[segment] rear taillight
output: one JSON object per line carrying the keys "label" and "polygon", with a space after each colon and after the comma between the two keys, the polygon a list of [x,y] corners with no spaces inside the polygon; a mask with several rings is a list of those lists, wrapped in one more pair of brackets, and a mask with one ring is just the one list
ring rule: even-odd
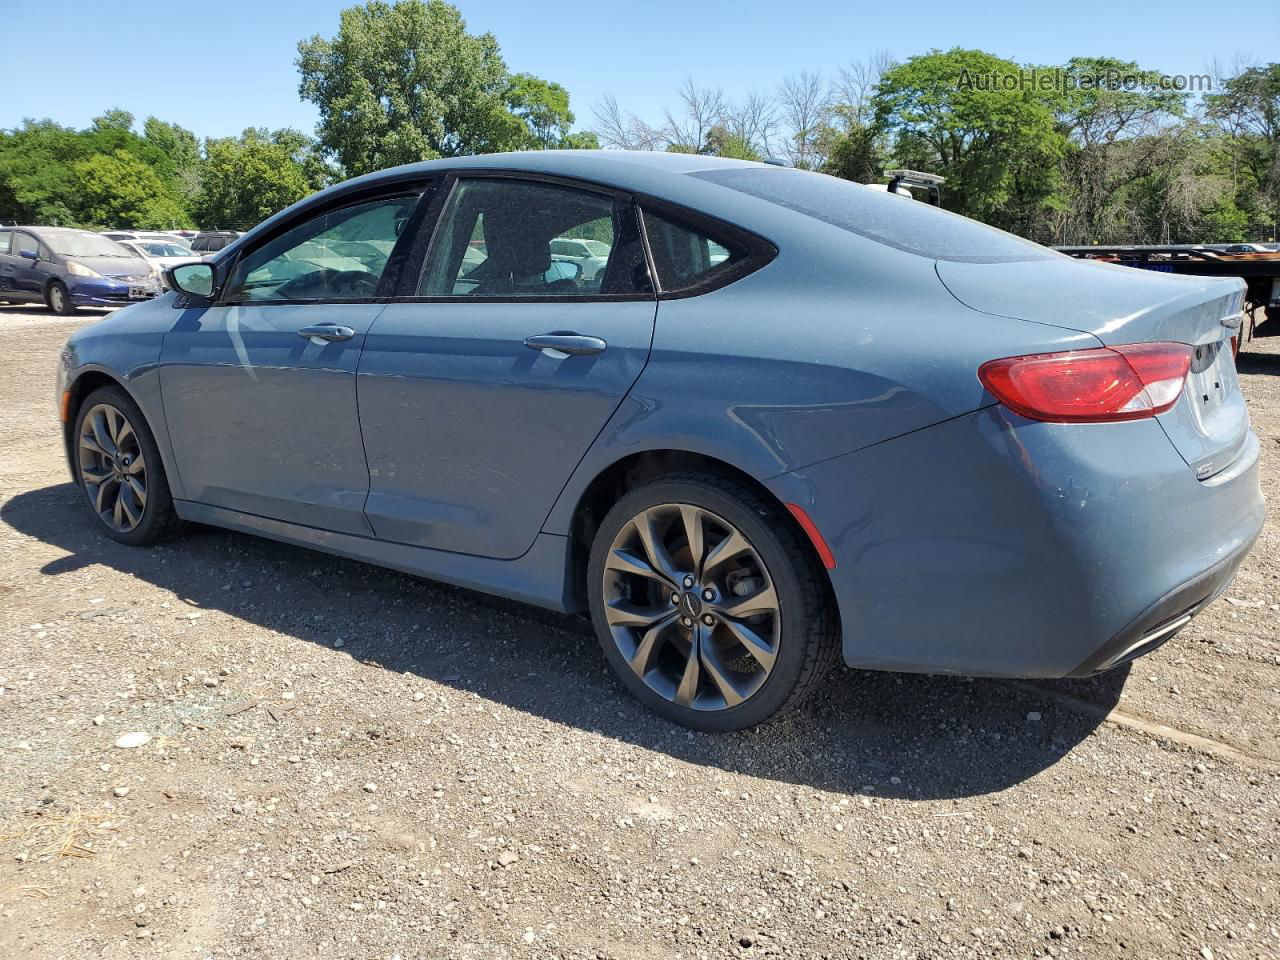
{"label": "rear taillight", "polygon": [[1163,413],[1176,404],[1192,361],[1192,347],[1179,343],[1159,342],[1007,358],[986,362],[977,373],[985,388],[1010,410],[1029,419],[1052,422],[1102,422],[1138,419]]}

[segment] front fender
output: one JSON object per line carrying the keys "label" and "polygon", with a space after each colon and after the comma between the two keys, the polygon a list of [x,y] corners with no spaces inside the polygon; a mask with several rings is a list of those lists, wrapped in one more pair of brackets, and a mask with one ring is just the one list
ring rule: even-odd
{"label": "front fender", "polygon": [[[184,499],[184,492],[170,440],[161,392],[158,361],[164,337],[176,316],[171,305],[173,294],[122,309],[82,328],[70,337],[64,349],[64,385],[78,401],[87,391],[85,385],[95,379],[106,378],[123,388],[139,407],[155,439],[173,498]],[[71,422],[64,426],[64,441],[69,449]]]}

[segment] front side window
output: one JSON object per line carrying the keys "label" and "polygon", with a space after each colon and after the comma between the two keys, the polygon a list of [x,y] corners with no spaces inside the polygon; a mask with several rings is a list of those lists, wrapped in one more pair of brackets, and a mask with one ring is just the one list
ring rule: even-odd
{"label": "front side window", "polygon": [[609,196],[553,184],[496,178],[459,181],[452,191],[442,215],[418,288],[419,296],[522,298],[592,296],[638,293],[648,289],[642,249],[631,206]]}
{"label": "front side window", "polygon": [[417,201],[417,196],[401,196],[371,201],[327,212],[290,229],[242,258],[236,267],[223,297],[224,301],[355,300],[374,298],[389,257]]}
{"label": "front side window", "polygon": [[667,292],[687,290],[715,280],[748,256],[748,252],[727,239],[717,240],[698,228],[668,218],[646,209],[642,211],[646,234],[662,290]]}
{"label": "front side window", "polygon": [[5,231],[0,231],[0,255],[8,255],[11,251],[11,243],[12,233]]}

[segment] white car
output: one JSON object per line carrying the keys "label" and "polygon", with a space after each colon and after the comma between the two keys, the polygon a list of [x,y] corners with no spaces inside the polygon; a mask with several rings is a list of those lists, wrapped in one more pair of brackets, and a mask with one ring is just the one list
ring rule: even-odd
{"label": "white car", "polygon": [[191,262],[197,262],[202,258],[174,237],[164,237],[159,239],[148,238],[120,239],[116,241],[134,254],[148,263],[157,279],[164,288],[163,272],[169,267]]}
{"label": "white car", "polygon": [[580,279],[587,281],[593,280],[607,263],[611,248],[609,243],[598,240],[560,237],[550,241],[550,253],[555,257],[573,261],[581,267]]}

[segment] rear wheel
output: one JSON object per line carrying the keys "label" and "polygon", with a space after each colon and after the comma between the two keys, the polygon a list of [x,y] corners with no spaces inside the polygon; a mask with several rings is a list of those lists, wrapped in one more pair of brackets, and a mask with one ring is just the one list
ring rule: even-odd
{"label": "rear wheel", "polygon": [[588,590],[593,623],[608,661],[631,692],[657,713],[686,726],[706,731],[727,731],[753,726],[795,706],[816,686],[834,662],[839,634],[825,575],[787,517],[743,484],[715,474],[682,474],[646,482],[625,494],[603,520],[590,552]]}
{"label": "rear wheel", "polygon": [[157,446],[139,408],[121,387],[106,386],[92,392],[81,405],[77,414],[73,438],[73,460],[77,479],[92,514],[110,537],[127,545],[144,545],[156,542],[171,534],[179,525]]}
{"label": "rear wheel", "polygon": [[54,313],[64,316],[75,314],[76,309],[64,284],[59,281],[54,281],[49,286],[47,293],[47,304]]}

